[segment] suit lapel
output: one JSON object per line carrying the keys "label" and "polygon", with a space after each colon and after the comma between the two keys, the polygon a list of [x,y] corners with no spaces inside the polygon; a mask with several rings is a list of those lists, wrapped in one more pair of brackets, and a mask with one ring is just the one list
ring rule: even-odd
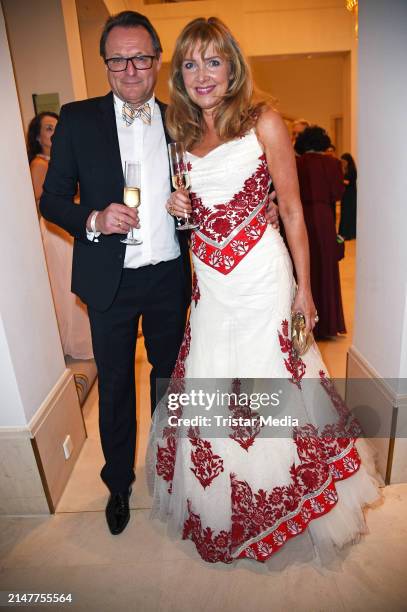
{"label": "suit lapel", "polygon": [[101,129],[107,141],[107,153],[109,161],[109,171],[118,188],[118,192],[122,198],[122,196],[124,185],[124,181],[118,136],[115,115],[113,93],[111,92],[100,100],[101,121]]}

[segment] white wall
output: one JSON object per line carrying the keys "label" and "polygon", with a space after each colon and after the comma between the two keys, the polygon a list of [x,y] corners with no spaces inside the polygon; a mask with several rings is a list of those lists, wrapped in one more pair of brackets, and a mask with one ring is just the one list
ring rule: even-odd
{"label": "white wall", "polygon": [[102,0],[94,0],[91,4],[84,0],[78,0],[78,15],[83,58],[85,70],[88,93],[89,97],[93,97],[105,95],[109,90],[109,86],[107,80],[105,66],[102,59],[99,54],[99,43],[101,32],[109,14]]}
{"label": "white wall", "polygon": [[13,61],[23,122],[26,129],[34,113],[32,94],[51,93],[59,93],[61,105],[74,99],[74,92],[66,41],[64,23],[60,0],[2,0]]}
{"label": "white wall", "polygon": [[3,426],[20,427],[26,425],[26,419],[22,402],[17,382],[15,375],[3,322],[0,314],[0,383],[1,393],[0,424]]}
{"label": "white wall", "polygon": [[[251,64],[256,85],[262,90],[277,98],[277,107],[283,115],[292,118],[304,117],[311,122],[323,126],[333,137],[332,128],[332,121],[335,116],[341,116],[349,112],[344,102],[346,54],[323,54],[321,55],[311,55],[308,59],[304,56],[294,56],[258,58],[251,58]],[[349,143],[349,133],[345,141]],[[349,122],[349,117],[347,117],[347,127]]]}
{"label": "white wall", "polygon": [[0,330],[0,365],[5,368],[1,375],[9,381],[0,387],[0,427],[27,424],[64,371],[65,367],[46,268],[25,146],[24,136],[3,16],[0,10],[0,83],[3,111],[0,115],[0,129],[3,145],[0,149],[0,180],[1,188],[0,211],[0,243],[2,247],[2,256],[0,260],[0,312],[2,323]]}
{"label": "white wall", "polygon": [[75,0],[60,0],[62,10],[65,29],[65,37],[69,60],[73,91],[75,100],[85,99],[88,97],[83,60],[78,18]]}
{"label": "white wall", "polygon": [[407,377],[407,318],[406,299],[407,277],[407,241],[406,237],[407,217],[407,146],[406,102],[407,98],[407,2],[403,0],[361,0],[359,10],[359,134],[358,232],[355,333],[354,345],[367,361],[383,377]]}

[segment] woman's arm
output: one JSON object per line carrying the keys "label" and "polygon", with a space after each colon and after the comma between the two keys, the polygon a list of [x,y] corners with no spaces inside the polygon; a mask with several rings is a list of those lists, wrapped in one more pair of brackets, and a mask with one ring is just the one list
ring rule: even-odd
{"label": "woman's arm", "polygon": [[257,134],[265,152],[268,165],[276,189],[279,206],[280,215],[284,225],[288,242],[296,270],[298,285],[298,290],[293,306],[293,311],[300,310],[305,315],[308,331],[314,327],[316,310],[312,297],[310,283],[310,271],[308,238],[303,215],[302,205],[300,199],[296,165],[293,149],[286,126],[279,114],[269,108],[261,114],[257,123]]}
{"label": "woman's arm", "polygon": [[43,191],[43,183],[44,183],[48,167],[48,162],[40,158],[34,158],[31,163],[30,166],[31,175],[33,186],[35,198],[38,207],[38,203]]}

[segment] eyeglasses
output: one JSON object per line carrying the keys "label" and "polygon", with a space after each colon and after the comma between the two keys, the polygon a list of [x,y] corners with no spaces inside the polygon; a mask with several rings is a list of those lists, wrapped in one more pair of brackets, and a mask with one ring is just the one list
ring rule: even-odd
{"label": "eyeglasses", "polygon": [[137,55],[129,58],[123,57],[116,57],[105,59],[105,63],[110,71],[114,72],[118,72],[125,71],[128,66],[128,62],[130,61],[135,69],[140,70],[147,70],[151,68],[154,60],[157,56],[149,55]]}

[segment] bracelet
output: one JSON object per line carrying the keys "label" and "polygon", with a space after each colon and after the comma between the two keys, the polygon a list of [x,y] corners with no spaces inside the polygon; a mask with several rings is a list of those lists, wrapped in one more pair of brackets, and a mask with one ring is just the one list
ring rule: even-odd
{"label": "bracelet", "polygon": [[99,211],[95,211],[92,216],[90,222],[91,232],[94,234],[96,234],[97,230],[96,229],[96,220],[97,216],[99,213]]}

